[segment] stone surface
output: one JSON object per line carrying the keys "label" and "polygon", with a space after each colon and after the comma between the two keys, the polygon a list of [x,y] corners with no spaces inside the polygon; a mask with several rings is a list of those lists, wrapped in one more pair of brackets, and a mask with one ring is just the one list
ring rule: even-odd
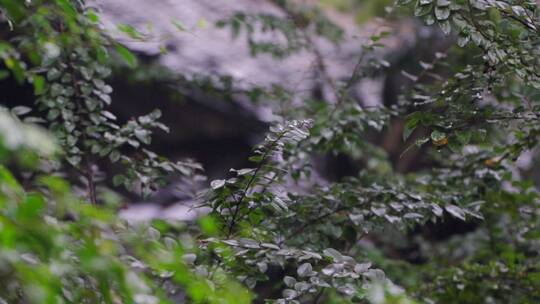
{"label": "stone surface", "polygon": [[[269,86],[275,82],[297,91],[312,89],[314,85],[313,70],[315,58],[312,53],[305,51],[278,61],[266,54],[252,57],[244,35],[233,39],[230,28],[219,28],[214,25],[217,21],[231,17],[236,12],[263,13],[284,16],[284,12],[267,0],[158,0],[154,1],[142,0],[96,0],[96,4],[100,9],[104,25],[113,36],[133,50],[152,56],[156,56],[161,64],[182,75],[229,75],[245,87],[260,86]],[[352,17],[333,12],[333,21],[340,25],[346,32],[345,41],[337,46],[324,39],[317,39],[316,43],[328,66],[328,73],[335,78],[342,78],[351,73],[351,63],[358,54],[367,35],[372,32],[370,26],[361,30],[356,26]],[[133,40],[115,30],[119,23],[130,25],[149,36],[149,40],[142,42]],[[181,22],[187,30],[181,32],[174,22]],[[165,54],[159,52],[163,47],[169,51]]]}

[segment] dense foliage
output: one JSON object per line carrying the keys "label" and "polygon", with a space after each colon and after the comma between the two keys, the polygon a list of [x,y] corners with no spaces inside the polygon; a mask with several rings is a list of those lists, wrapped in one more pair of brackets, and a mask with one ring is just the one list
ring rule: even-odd
{"label": "dense foliage", "polygon": [[[540,299],[540,195],[533,181],[516,167],[515,161],[527,152],[537,161],[540,132],[540,11],[536,0],[399,0],[385,11],[389,21],[406,16],[415,16],[431,27],[438,27],[454,45],[444,53],[435,53],[431,62],[418,61],[416,69],[401,72],[410,81],[395,104],[364,108],[350,91],[361,80],[383,72],[391,65],[384,57],[385,41],[392,37],[391,26],[374,33],[358,51],[357,61],[348,78],[335,82],[328,77],[329,93],[315,99],[280,87],[235,88],[234,80],[226,85],[215,84],[217,90],[247,96],[256,105],[270,106],[276,120],[263,141],[253,149],[250,168],[231,169],[226,178],[210,181],[208,188],[189,195],[210,212],[194,223],[158,220],[143,224],[130,224],[117,217],[119,200],[98,173],[100,165],[118,164],[122,173],[108,178],[116,185],[145,197],[174,179],[194,184],[204,180],[202,166],[191,160],[173,162],[149,150],[153,129],[169,130],[159,121],[160,110],[121,123],[110,110],[112,88],[106,81],[119,60],[136,69],[137,57],[101,30],[99,13],[80,0],[0,0],[0,56],[3,61],[0,78],[13,78],[22,85],[33,84],[36,106],[0,110],[0,301],[4,303],[334,303],[538,303]],[[320,74],[326,74],[326,62],[315,41],[341,44],[345,33],[317,7],[298,5],[293,1],[273,0],[286,17],[239,12],[216,25],[231,30],[236,38],[247,37],[253,56],[271,56],[277,60],[304,51],[315,53]],[[401,140],[408,144],[402,156],[422,148],[427,165],[415,172],[403,173],[393,170],[388,153],[372,139],[400,121],[404,125]],[[319,179],[314,160],[322,155],[345,155],[363,165],[357,174],[336,181]],[[428,233],[449,222],[475,228],[445,240],[432,241]],[[417,246],[422,264],[394,258],[400,244]],[[118,28],[132,39],[144,40],[144,35],[127,24]],[[278,33],[284,40],[258,40],[258,31]]]}

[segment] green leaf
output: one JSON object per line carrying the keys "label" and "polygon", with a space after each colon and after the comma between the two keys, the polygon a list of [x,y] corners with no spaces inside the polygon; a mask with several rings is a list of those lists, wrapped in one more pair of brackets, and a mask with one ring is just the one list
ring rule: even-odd
{"label": "green leaf", "polygon": [[470,39],[470,37],[469,36],[464,34],[460,34],[458,38],[457,44],[461,47],[465,47],[468,43]]}
{"label": "green leaf", "polygon": [[12,107],[11,111],[14,115],[19,116],[21,116],[29,113],[33,110],[29,107],[25,106],[17,106],[13,108]]}
{"label": "green leaf", "polygon": [[451,2],[450,0],[437,0],[436,6],[437,5],[439,7],[443,7],[450,6]]}
{"label": "green leaf", "polygon": [[417,5],[414,11],[414,15],[418,17],[420,17],[428,14],[432,12],[433,6],[434,5],[430,4],[424,5],[421,4]]}
{"label": "green leaf", "polygon": [[420,112],[414,112],[408,116],[403,132],[403,141],[407,140],[417,127],[421,120],[422,113]]}
{"label": "green leaf", "polygon": [[450,14],[450,9],[447,7],[436,7],[435,10],[435,15],[438,21],[439,20],[446,20],[449,18]]}
{"label": "green leaf", "polygon": [[121,155],[119,151],[115,150],[113,150],[109,155],[109,157],[112,162],[116,162],[120,159]]}
{"label": "green leaf", "polygon": [[117,45],[116,48],[117,53],[121,56],[128,65],[133,68],[137,66],[138,65],[138,61],[136,56],[129,50],[125,47],[121,45]]}
{"label": "green leaf", "polygon": [[209,215],[206,216],[202,217],[198,220],[198,222],[200,227],[203,232],[206,236],[213,236],[218,234],[219,232],[219,227],[218,222],[213,216]]}
{"label": "green leaf", "polygon": [[406,5],[412,2],[412,0],[398,0],[397,3],[399,5]]}
{"label": "green leaf", "polygon": [[86,14],[89,20],[95,23],[98,23],[99,21],[100,20],[98,15],[94,11],[90,9],[91,10],[87,10]]}
{"label": "green leaf", "polygon": [[445,35],[449,35],[451,32],[451,25],[449,21],[447,20],[443,20],[445,21],[439,22],[439,26]]}
{"label": "green leaf", "polygon": [[12,58],[9,57],[4,59],[5,64],[11,71],[16,80],[19,84],[23,84],[25,80],[26,76],[25,73],[25,69],[23,65],[19,60]]}
{"label": "green leaf", "polygon": [[469,143],[472,136],[471,131],[467,130],[462,130],[464,131],[456,131],[456,134],[458,141],[465,145]]}
{"label": "green leaf", "polygon": [[434,141],[439,141],[443,140],[447,137],[446,133],[438,131],[439,130],[435,130],[431,133],[430,138]]}
{"label": "green leaf", "polygon": [[310,263],[304,263],[298,267],[297,272],[300,277],[304,277],[309,276],[313,273],[312,266]]}
{"label": "green leaf", "polygon": [[145,36],[132,26],[127,24],[120,24],[118,25],[117,26],[118,30],[126,34],[131,38],[137,40],[143,40]]}
{"label": "green leaf", "polygon": [[324,255],[333,259],[334,262],[341,262],[343,259],[344,258],[342,254],[338,251],[332,248],[328,248],[323,251],[323,253]]}
{"label": "green leaf", "polygon": [[74,18],[77,16],[77,12],[73,5],[70,1],[66,0],[56,0],[56,1],[58,4],[67,15],[73,18]]}
{"label": "green leaf", "polygon": [[455,217],[464,221],[465,221],[465,211],[459,207],[454,205],[447,205],[449,206],[445,206],[446,211],[448,212]]}
{"label": "green leaf", "polygon": [[17,213],[17,217],[25,220],[29,220],[36,217],[42,213],[45,209],[46,204],[42,196],[32,193],[27,195],[26,199],[24,201],[19,207]]}
{"label": "green leaf", "polygon": [[429,138],[427,137],[423,138],[420,138],[415,141],[415,145],[418,147],[420,147],[429,141]]}
{"label": "green leaf", "polygon": [[7,185],[11,188],[18,192],[22,191],[22,188],[10,171],[7,168],[0,164],[0,182]]}
{"label": "green leaf", "polygon": [[226,181],[224,180],[215,180],[211,182],[211,188],[215,190],[216,190],[223,187],[225,185]]}
{"label": "green leaf", "polygon": [[44,77],[39,75],[36,75],[32,77],[33,82],[34,90],[35,95],[39,95],[43,94],[45,87],[45,81]]}
{"label": "green leaf", "polygon": [[125,176],[118,174],[113,177],[113,185],[115,186],[119,186],[124,184],[126,180]]}

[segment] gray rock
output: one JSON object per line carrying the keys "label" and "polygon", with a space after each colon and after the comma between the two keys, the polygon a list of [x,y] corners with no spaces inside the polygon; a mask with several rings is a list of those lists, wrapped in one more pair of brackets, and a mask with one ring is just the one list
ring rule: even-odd
{"label": "gray rock", "polygon": [[[110,34],[134,51],[157,57],[160,63],[173,71],[187,76],[194,75],[205,75],[209,76],[226,75],[233,77],[236,84],[240,84],[245,88],[256,86],[266,87],[272,84],[277,83],[298,92],[313,89],[318,80],[314,78],[315,57],[312,52],[304,51],[278,61],[265,53],[252,58],[244,34],[234,39],[229,28],[219,28],[214,25],[217,21],[231,17],[237,12],[262,13],[283,17],[285,13],[278,7],[267,0],[160,0],[153,1],[143,0],[95,0],[95,4],[101,11],[103,24]],[[332,19],[345,30],[345,42],[336,45],[322,38],[317,38],[315,44],[325,59],[329,76],[336,79],[347,77],[351,72],[351,64],[360,52],[362,43],[373,31],[373,25],[359,30],[351,16],[333,13]],[[116,26],[121,23],[130,25],[150,37],[148,41],[142,42],[133,40],[116,30]],[[174,22],[181,22],[188,30],[180,31]],[[200,20],[205,20],[206,27],[197,26]],[[165,55],[159,51],[163,47],[169,50]],[[262,37],[264,33],[256,33]]]}

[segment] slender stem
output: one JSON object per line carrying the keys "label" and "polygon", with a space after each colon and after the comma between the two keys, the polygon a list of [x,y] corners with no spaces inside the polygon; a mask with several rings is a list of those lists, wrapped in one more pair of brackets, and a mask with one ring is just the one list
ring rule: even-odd
{"label": "slender stem", "polygon": [[93,176],[93,171],[92,164],[87,157],[86,166],[86,176],[88,185],[88,196],[92,204],[97,204],[96,185]]}
{"label": "slender stem", "polygon": [[[87,179],[87,186],[88,198],[92,204],[97,204],[96,185],[93,174],[93,163],[91,159],[91,153],[87,147],[83,149],[83,157],[85,165],[85,170],[77,170],[83,172],[83,176]],[[73,63],[68,55],[69,64],[72,78],[72,85],[75,90],[77,95],[74,97],[77,101],[78,109],[79,114],[84,115],[84,112],[80,109],[84,106],[84,102],[80,100],[82,95],[82,94],[77,78],[77,71],[73,67],[74,63]],[[81,132],[82,136],[83,144],[87,142],[86,134],[84,128]]]}
{"label": "slender stem", "polygon": [[[519,18],[516,16],[504,11],[501,11],[502,14],[515,21],[521,24],[525,27],[536,32],[536,33],[540,34],[540,30],[533,24],[531,24],[524,20]],[[527,10],[525,10],[525,12],[531,21],[532,19]]]}
{"label": "slender stem", "polygon": [[[274,182],[277,179],[278,175],[279,174],[275,174],[272,178],[264,187],[260,193],[261,195],[262,196]],[[254,209],[249,209],[245,214],[239,217],[238,221],[240,221],[245,217],[249,216],[253,210]]]}
{"label": "slender stem", "polygon": [[240,198],[236,203],[235,208],[232,219],[229,224],[227,237],[231,236],[235,225],[237,221],[237,217],[239,214],[240,209],[243,201],[247,195],[247,193],[253,184],[259,172],[263,166],[270,152],[273,148],[276,143],[284,137],[288,130],[283,131],[275,140],[270,143],[268,148],[264,152],[260,161],[257,167],[251,176],[244,189]]}
{"label": "slender stem", "polygon": [[339,212],[344,211],[351,208],[347,206],[343,206],[338,208],[337,209],[322,215],[306,223],[299,228],[288,235],[286,239],[290,239],[295,237],[305,231],[305,229],[314,224],[330,216]]}

